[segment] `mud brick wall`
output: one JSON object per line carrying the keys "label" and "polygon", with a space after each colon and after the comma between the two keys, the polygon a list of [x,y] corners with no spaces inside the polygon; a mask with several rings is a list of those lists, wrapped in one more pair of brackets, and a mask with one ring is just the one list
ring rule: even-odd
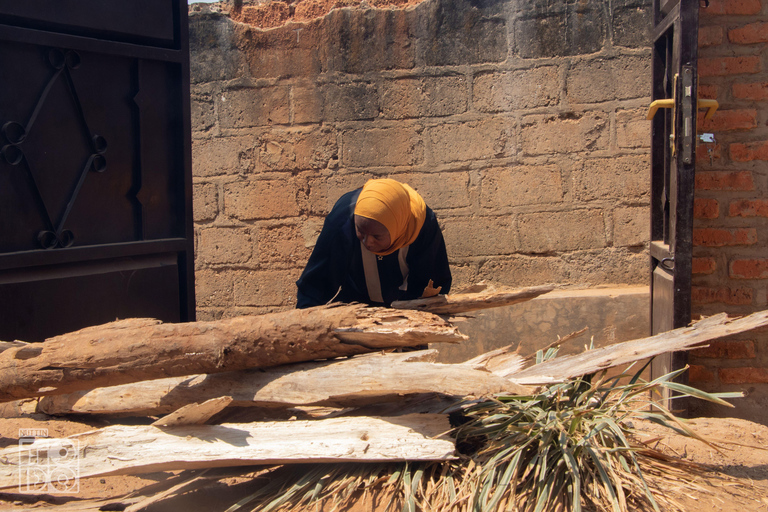
{"label": "mud brick wall", "polygon": [[396,8],[351,7],[301,22],[292,21],[267,29],[234,20],[230,7],[192,10],[190,18],[192,83],[194,200],[198,319],[293,308],[295,285],[327,213],[338,197],[374,177],[393,177],[413,185],[437,213],[447,242],[456,289],[483,279],[512,286],[552,283],[592,285],[648,284],[649,125],[644,116],[650,96],[649,1],[483,0],[427,0],[415,6]]}
{"label": "mud brick wall", "polygon": [[[699,97],[714,98],[720,102],[720,109],[711,120],[699,122],[699,132],[713,132],[717,143],[698,146],[695,202],[693,280],[692,296],[694,317],[723,311],[733,314],[744,314],[768,308],[766,286],[768,275],[768,139],[768,0],[710,0],[709,6],[700,10],[699,53]],[[729,414],[768,422],[768,334],[759,332],[715,342],[708,348],[692,353],[690,379],[693,384],[705,390],[741,391],[747,394],[734,412],[699,404],[698,414],[713,415]]]}

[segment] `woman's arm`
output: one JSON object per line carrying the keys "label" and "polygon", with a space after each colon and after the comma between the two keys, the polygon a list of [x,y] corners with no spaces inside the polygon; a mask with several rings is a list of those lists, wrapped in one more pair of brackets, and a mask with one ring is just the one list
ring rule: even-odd
{"label": "woman's arm", "polygon": [[452,279],[445,242],[435,214],[428,207],[426,219],[419,237],[410,248],[406,260],[409,267],[408,291],[406,299],[413,299],[421,297],[430,280],[432,280],[434,288],[441,287],[440,293],[447,294],[450,290]]}

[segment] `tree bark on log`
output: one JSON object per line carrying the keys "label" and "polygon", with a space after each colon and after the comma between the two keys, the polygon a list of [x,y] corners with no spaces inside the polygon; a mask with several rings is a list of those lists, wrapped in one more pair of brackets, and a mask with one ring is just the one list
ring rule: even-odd
{"label": "tree bark on log", "polygon": [[[112,475],[263,464],[267,465],[315,462],[370,462],[420,460],[449,460],[454,458],[454,442],[448,438],[437,437],[451,429],[446,415],[417,414],[392,418],[355,417],[308,421],[262,422],[243,424],[202,425],[161,428],[150,426],[112,426],[62,439],[39,438],[25,447],[13,446],[0,450],[0,488],[18,487],[21,470],[47,466],[49,457],[53,466],[63,467],[65,461],[77,462],[77,471],[72,471],[70,476],[82,478]],[[53,471],[39,475],[44,479],[56,477],[57,473]]]}
{"label": "tree bark on log", "polygon": [[360,355],[349,359],[281,366],[269,369],[169,378],[102,388],[70,394],[46,397],[39,400],[38,411],[48,414],[96,414],[152,416],[169,413],[185,405],[224,396],[232,396],[232,406],[285,407],[302,406],[354,407],[400,399],[404,395],[434,393],[463,397],[468,395],[481,396],[502,392],[524,394],[526,389],[488,371],[479,370],[466,365],[432,363],[437,355],[436,349],[414,352]]}
{"label": "tree bark on log", "polygon": [[105,386],[176,376],[269,367],[293,363],[354,355],[378,350],[440,342],[457,342],[467,338],[439,316],[423,312],[369,307],[359,304],[347,304],[288,311],[280,313],[240,317],[216,321],[167,324],[151,319],[129,319],[87,328],[38,343],[8,349],[0,353],[0,402],[32,397],[65,393]]}

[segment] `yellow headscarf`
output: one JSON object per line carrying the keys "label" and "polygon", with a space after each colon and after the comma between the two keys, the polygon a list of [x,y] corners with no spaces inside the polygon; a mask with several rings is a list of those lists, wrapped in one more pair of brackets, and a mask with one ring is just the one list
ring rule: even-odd
{"label": "yellow headscarf", "polygon": [[405,246],[414,242],[420,232],[426,218],[426,204],[420,195],[408,185],[392,179],[374,179],[367,182],[364,186],[357,200],[354,212],[357,215],[378,221],[386,227],[393,244],[386,251],[375,254],[382,255],[388,255]]}

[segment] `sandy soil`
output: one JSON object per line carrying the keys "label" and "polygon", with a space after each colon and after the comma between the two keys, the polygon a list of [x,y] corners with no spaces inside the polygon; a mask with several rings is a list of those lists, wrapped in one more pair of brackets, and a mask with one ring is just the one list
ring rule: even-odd
{"label": "sandy soil", "polygon": [[[768,426],[737,419],[698,418],[690,421],[693,429],[720,447],[716,448],[704,443],[675,435],[670,435],[669,431],[651,424],[634,425],[647,434],[645,439],[652,446],[679,459],[705,465],[711,472],[705,477],[698,477],[686,485],[670,481],[668,493],[684,509],[698,512],[731,511],[747,512],[768,511]],[[127,476],[81,479],[78,493],[71,494],[45,495],[28,495],[11,492],[0,493],[0,510],[38,510],[42,508],[77,510],[78,500],[115,497],[174,476],[170,473],[154,473],[138,476]],[[38,415],[0,420],[0,447],[18,445],[18,429],[47,428],[49,437],[61,437],[105,426],[106,422],[92,421],[87,422],[69,421]],[[200,495],[184,504],[185,512],[200,510],[213,511],[213,503],[206,501],[205,495]],[[254,482],[229,479],[229,496],[252,491]]]}

